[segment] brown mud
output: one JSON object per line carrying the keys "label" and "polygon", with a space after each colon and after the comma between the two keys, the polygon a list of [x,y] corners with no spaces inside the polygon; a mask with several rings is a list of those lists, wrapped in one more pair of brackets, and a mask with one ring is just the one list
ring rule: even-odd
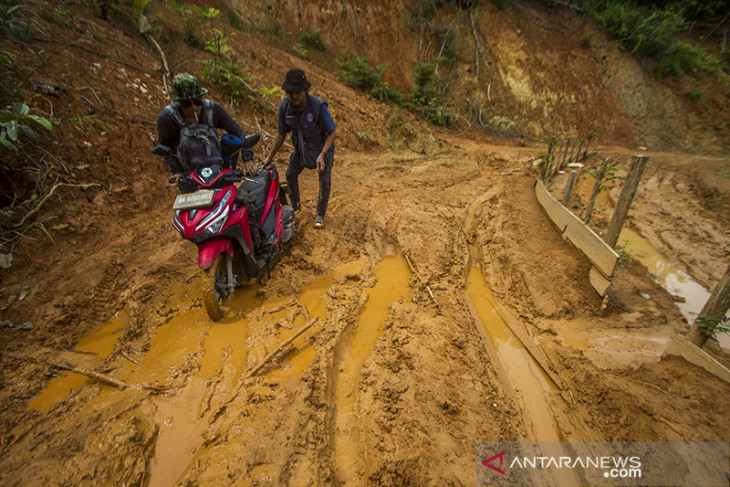
{"label": "brown mud", "polygon": [[[328,97],[339,131],[332,195],[324,229],[313,229],[318,180],[309,171],[302,175],[302,209],[297,215],[298,233],[267,276],[237,289],[222,320],[210,322],[203,304],[194,245],[181,240],[169,223],[173,190],[163,188],[167,170],[148,152],[156,137],[150,122],[164,103],[156,52],[140,48],[133,32],[79,17],[75,24],[119,43],[98,56],[70,45],[56,53],[42,75],[79,87],[94,84],[99,98],[120,109],[136,96],[136,112],[104,113],[105,127],[88,133],[87,146],[73,138],[63,146],[75,166],[93,165],[96,173],[74,168],[76,181],[101,181],[104,189],[70,190],[38,215],[52,233],[52,244],[38,227],[14,251],[13,267],[2,271],[2,320],[33,321],[32,331],[0,328],[3,344],[0,359],[0,484],[20,485],[474,485],[476,441],[729,441],[730,421],[726,408],[730,385],[681,359],[660,357],[668,340],[689,328],[687,316],[637,257],[619,268],[605,303],[588,283],[589,261],[562,237],[538,204],[533,190],[542,143],[504,140],[469,127],[433,129],[342,84],[328,71],[266,42],[266,35],[241,34],[239,52],[257,52],[245,60],[265,86],[275,86],[290,64],[305,65],[316,93]],[[727,268],[730,233],[730,158],[647,149],[649,161],[627,225],[677,269],[710,291]],[[614,119],[606,107],[601,116],[615,121],[614,146],[601,144],[587,166],[611,156],[626,168],[636,149],[627,146],[629,121]],[[275,116],[231,107],[249,132],[274,130]],[[596,232],[605,231],[619,187],[599,199],[594,215]],[[543,358],[539,364],[504,320],[516,321]],[[71,111],[87,109],[87,103],[71,90],[64,101]],[[584,191],[577,191],[569,206],[580,217],[588,201]],[[68,29],[43,16],[47,35],[69,36]],[[117,381],[117,386],[54,366],[87,370]],[[267,356],[308,324],[312,326],[261,367]],[[705,349],[727,365],[729,352],[710,343]],[[122,57],[156,75],[146,75],[114,60]],[[272,139],[266,136],[255,152],[260,159]],[[276,162],[282,175],[286,167],[286,148]],[[373,137],[367,144],[357,134],[366,131]],[[169,44],[183,45],[171,30]]]}

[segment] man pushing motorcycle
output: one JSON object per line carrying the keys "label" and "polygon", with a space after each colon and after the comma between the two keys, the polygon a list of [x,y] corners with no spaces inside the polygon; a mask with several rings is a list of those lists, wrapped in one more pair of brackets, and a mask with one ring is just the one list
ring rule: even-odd
{"label": "man pushing motorcycle", "polygon": [[282,87],[287,96],[279,106],[277,132],[270,153],[263,161],[264,165],[269,164],[286,139],[286,134],[292,132],[291,141],[296,150],[292,153],[286,173],[288,186],[291,192],[292,207],[297,211],[300,207],[300,198],[298,176],[305,169],[317,169],[319,176],[319,193],[314,228],[323,228],[331,189],[331,175],[334,159],[336,128],[326,102],[319,97],[309,94],[310,84],[303,70],[294,68],[287,72]]}
{"label": "man pushing motorcycle", "polygon": [[[246,136],[245,131],[240,127],[220,104],[211,100],[202,98],[209,91],[201,87],[197,79],[189,73],[180,73],[174,77],[172,84],[171,103],[160,112],[157,119],[157,127],[159,144],[173,149],[164,156],[172,174],[170,181],[175,183],[185,174],[196,167],[220,163],[222,158],[217,129],[221,129],[243,140]],[[181,146],[181,142],[185,145],[185,139],[192,139],[191,145],[201,141],[205,143],[204,151],[193,149],[184,150]],[[243,173],[249,175],[253,175],[255,168],[252,160],[243,161]]]}

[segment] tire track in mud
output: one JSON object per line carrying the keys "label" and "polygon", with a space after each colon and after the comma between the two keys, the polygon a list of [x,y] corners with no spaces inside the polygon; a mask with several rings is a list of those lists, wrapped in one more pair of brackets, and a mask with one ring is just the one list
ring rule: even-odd
{"label": "tire track in mud", "polygon": [[[565,456],[566,452],[560,443],[564,438],[550,404],[550,397],[555,389],[554,385],[508,327],[498,310],[498,306],[490,290],[486,286],[484,277],[478,266],[474,265],[469,269],[466,288],[464,292],[468,306],[478,330],[482,336],[484,348],[494,365],[498,375],[515,401],[519,405],[530,435],[521,441],[544,442],[541,447],[547,454],[557,457]],[[555,485],[580,485],[579,480],[572,471],[561,471],[555,474],[542,474],[554,476],[548,483]],[[547,480],[543,478],[532,478],[536,485]]]}
{"label": "tire track in mud", "polygon": [[248,352],[245,341],[251,323],[242,315],[260,303],[256,296],[257,286],[251,286],[237,290],[231,299],[231,308],[238,312],[218,322],[210,322],[202,308],[178,316],[166,324],[167,328],[159,332],[148,355],[154,355],[156,350],[174,347],[186,335],[200,334],[197,349],[193,356],[156,369],[178,370],[190,369],[181,390],[173,395],[153,398],[156,408],[155,419],[159,425],[154,454],[148,465],[148,485],[155,487],[170,485],[179,479],[185,470],[189,468],[193,455],[204,441],[204,434],[209,428],[221,396],[233,386],[243,372],[248,359]]}
{"label": "tire track in mud", "polygon": [[[340,266],[333,274],[313,280],[295,295],[288,294],[269,300],[247,313],[248,330],[245,348],[249,351],[242,370],[224,386],[211,393],[209,424],[201,442],[180,481],[191,483],[221,483],[223,479],[267,478],[276,483],[291,483],[295,485],[321,484],[321,479],[331,476],[323,460],[317,460],[318,452],[329,444],[327,391],[334,347],[345,323],[353,322],[347,310],[329,309],[327,294],[331,292],[333,280],[347,281],[351,272],[360,273],[363,262]],[[254,375],[249,377],[247,372],[260,366],[264,357],[295,334],[306,323],[313,319],[319,322],[280,351]],[[279,277],[274,277],[269,289],[282,284]],[[359,310],[358,299],[350,300]]]}
{"label": "tire track in mud", "polygon": [[122,268],[122,251],[115,251],[109,262],[105,267],[103,276],[99,283],[94,287],[92,302],[94,303],[92,311],[90,314],[89,319],[92,324],[100,324],[108,320],[112,309],[112,303],[116,301],[116,288],[118,280],[118,275]]}
{"label": "tire track in mud", "polygon": [[386,255],[375,267],[376,286],[366,290],[368,297],[365,307],[358,318],[354,328],[339,346],[341,352],[335,357],[333,388],[335,414],[332,422],[333,452],[336,481],[343,483],[360,478],[359,465],[365,458],[360,437],[363,433],[362,428],[357,422],[356,408],[362,368],[381,333],[391,305],[401,299],[410,300],[410,291],[408,284],[411,274],[406,262],[393,255]]}

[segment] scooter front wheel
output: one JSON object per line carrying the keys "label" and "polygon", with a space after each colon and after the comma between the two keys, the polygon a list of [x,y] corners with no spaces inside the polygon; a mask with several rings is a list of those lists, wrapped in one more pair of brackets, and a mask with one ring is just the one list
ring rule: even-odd
{"label": "scooter front wheel", "polygon": [[227,261],[230,257],[224,252],[217,256],[214,262],[209,268],[203,270],[201,277],[202,281],[202,286],[203,302],[207,313],[213,321],[217,321],[222,318],[225,314],[221,306],[229,297],[229,288],[227,266]]}

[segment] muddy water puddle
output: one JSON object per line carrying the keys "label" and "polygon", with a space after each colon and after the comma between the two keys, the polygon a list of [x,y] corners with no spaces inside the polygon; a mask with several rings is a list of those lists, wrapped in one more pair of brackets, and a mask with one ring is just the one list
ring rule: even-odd
{"label": "muddy water puddle", "polygon": [[215,323],[211,322],[205,312],[200,308],[181,314],[159,329],[153,338],[149,352],[132,375],[137,383],[164,383],[170,374],[176,374],[180,368],[197,368],[197,372],[187,379],[183,388],[174,394],[154,396],[152,400],[157,408],[156,421],[159,427],[154,456],[148,465],[149,487],[173,485],[184,472],[202,441],[212,413],[210,402],[213,394],[228,391],[245,370],[248,357],[246,343],[249,323],[242,315],[261,304],[261,299],[256,297],[257,285],[237,289],[230,301],[231,315]]}
{"label": "muddy water puddle", "polygon": [[[115,318],[94,329],[80,340],[73,349],[79,353],[79,359],[98,361],[105,359],[112,353],[118,339],[122,334],[124,327],[123,319]],[[77,373],[68,371],[63,373],[60,377],[51,379],[41,394],[30,402],[28,407],[45,413],[54,405],[62,401],[73,391],[79,389],[91,380],[87,376]]]}
{"label": "muddy water puddle", "polygon": [[[589,202],[594,190],[595,182],[595,178],[589,174],[581,174],[581,170],[578,170],[578,176],[575,185],[575,190],[581,195],[581,199],[586,202]],[[613,202],[608,191],[603,190],[598,193],[596,197],[596,204],[601,204],[607,206],[613,206]],[[559,199],[562,199],[562,193]]]}
{"label": "muddy water puddle", "polygon": [[[484,331],[489,342],[487,348],[497,363],[498,371],[507,388],[510,388],[520,404],[531,431],[529,441],[550,442],[551,455],[563,457],[566,453],[559,442],[563,439],[550,406],[549,396],[555,388],[551,381],[517,338],[505,321],[500,312],[499,307],[478,266],[472,266],[467,279],[466,295],[472,307],[472,314]],[[554,485],[578,485],[575,475],[571,472],[560,472],[550,483]]]}
{"label": "muddy water puddle", "polygon": [[[636,232],[628,228],[623,228],[618,241],[627,244],[628,253],[645,266],[655,280],[659,284],[671,294],[681,299],[677,304],[678,308],[689,323],[693,323],[709,298],[711,293],[695,281],[687,274],[677,268],[648,241]],[[730,350],[730,334],[718,334],[720,345],[723,349]]]}
{"label": "muddy water puddle", "polygon": [[382,332],[391,305],[400,300],[408,301],[412,298],[409,283],[411,275],[410,269],[404,260],[393,255],[386,255],[375,267],[376,286],[366,290],[368,296],[364,309],[359,317],[344,357],[339,361],[335,383],[335,404],[336,410],[334,443],[336,476],[341,481],[359,478],[357,471],[357,462],[360,455],[357,421],[355,407],[362,369],[374,346]]}
{"label": "muddy water puddle", "polygon": [[[281,361],[277,367],[266,375],[268,381],[272,382],[281,383],[290,379],[299,377],[314,361],[316,357],[316,350],[308,338],[322,329],[321,320],[326,317],[326,303],[324,296],[333,281],[331,275],[317,280],[303,290],[297,298],[297,302],[306,309],[310,318],[320,318],[320,324],[315,325],[306,332],[295,339],[292,343],[292,351]],[[278,343],[282,343],[290,338],[306,324],[306,316],[299,314],[289,328],[279,327]],[[280,317],[275,314],[268,319],[277,319]],[[277,302],[272,302],[270,307],[275,307]]]}

